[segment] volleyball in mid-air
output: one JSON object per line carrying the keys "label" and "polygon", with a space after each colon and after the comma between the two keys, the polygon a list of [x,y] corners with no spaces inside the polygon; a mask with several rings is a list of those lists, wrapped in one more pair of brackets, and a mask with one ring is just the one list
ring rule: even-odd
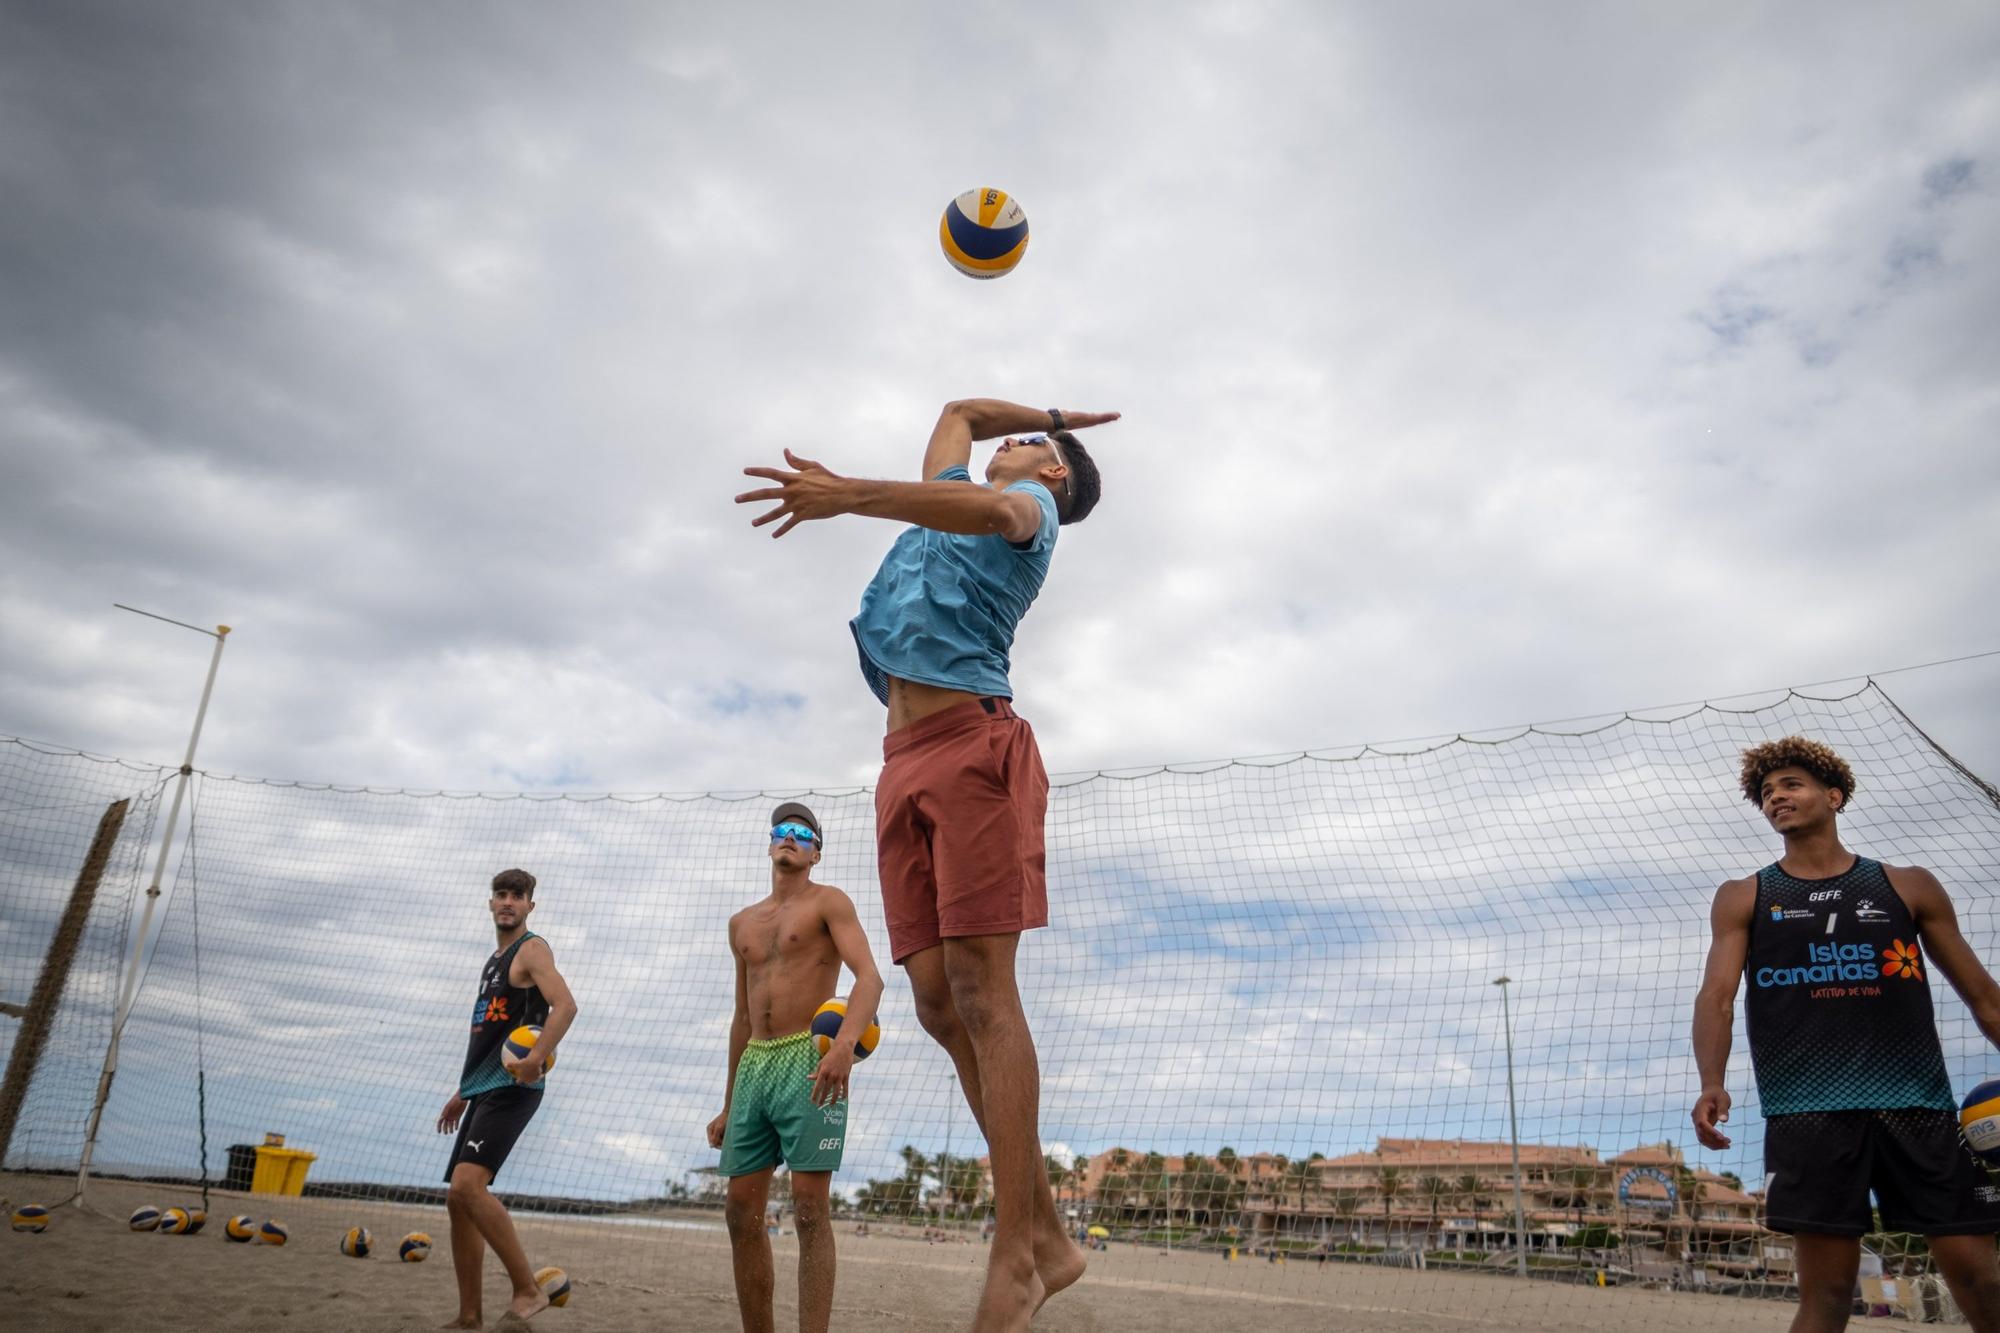
{"label": "volleyball in mid-air", "polygon": [[268,1219],[258,1228],[258,1239],[260,1243],[279,1246],[285,1245],[289,1238],[289,1232],[283,1223],[274,1219]]}
{"label": "volleyball in mid-air", "polygon": [[976,279],[993,279],[1011,272],[1024,256],[1029,237],[1029,224],[1018,201],[1002,190],[984,187],[963,192],[946,206],[940,224],[940,243],[947,260],[961,273]]}
{"label": "volleyball in mid-air", "polygon": [[255,1219],[247,1215],[233,1215],[226,1221],[224,1234],[228,1241],[239,1243],[246,1243],[255,1239],[259,1233]]}
{"label": "volleyball in mid-air", "polygon": [[1975,1087],[1963,1101],[1960,1113],[1960,1123],[1965,1140],[1975,1155],[1990,1166],[2000,1166],[2000,1080],[1988,1080]]}
{"label": "volleyball in mid-air", "polygon": [[[829,1050],[845,1019],[847,1011],[845,1001],[834,997],[823,1003],[814,1014],[810,1027],[818,1052],[823,1055]],[[854,1051],[855,1059],[864,1059],[874,1051],[880,1040],[880,1025],[871,1020],[855,1044]]]}
{"label": "volleyball in mid-air", "polygon": [[372,1249],[372,1235],[366,1227],[357,1226],[347,1229],[340,1242],[340,1251],[349,1257],[366,1258]]}
{"label": "volleyball in mid-air", "polygon": [[555,1267],[546,1267],[534,1273],[535,1280],[539,1288],[548,1298],[550,1305],[558,1308],[567,1304],[571,1290],[570,1279],[562,1269]]}
{"label": "volleyball in mid-air", "polygon": [[188,1234],[192,1229],[192,1218],[187,1210],[177,1207],[168,1207],[161,1212],[157,1226],[158,1231],[163,1234]]}
{"label": "volleyball in mid-air", "polygon": [[399,1257],[403,1262],[414,1263],[421,1262],[428,1258],[432,1245],[431,1237],[427,1233],[413,1232],[403,1238],[399,1247]]}
{"label": "volleyball in mid-air", "polygon": [[153,1231],[161,1222],[161,1213],[158,1208],[150,1205],[140,1205],[131,1215],[129,1222],[130,1229],[136,1232]]}
{"label": "volleyball in mid-air", "polygon": [[49,1223],[49,1211],[44,1205],[28,1204],[18,1208],[13,1212],[11,1221],[12,1229],[17,1232],[39,1233],[46,1229]]}
{"label": "volleyball in mid-air", "polygon": [[[517,1061],[526,1059],[532,1052],[542,1032],[540,1025],[524,1025],[513,1030],[506,1039],[504,1048],[507,1055]],[[543,1073],[552,1070],[556,1058],[552,1055],[544,1062]]]}

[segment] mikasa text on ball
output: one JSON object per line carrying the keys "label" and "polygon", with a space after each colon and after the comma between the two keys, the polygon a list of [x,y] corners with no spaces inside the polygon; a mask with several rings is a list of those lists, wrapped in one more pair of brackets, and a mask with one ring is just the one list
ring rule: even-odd
{"label": "mikasa text on ball", "polygon": [[1014,270],[1024,256],[1029,237],[1028,221],[1018,201],[1003,191],[988,186],[963,192],[947,205],[940,223],[940,243],[947,260],[961,273],[976,279],[994,279]]}
{"label": "mikasa text on ball", "polygon": [[1963,1135],[1970,1149],[1989,1166],[2000,1167],[2000,1080],[1989,1080],[1980,1084],[1969,1093],[1961,1105],[1960,1120]]}

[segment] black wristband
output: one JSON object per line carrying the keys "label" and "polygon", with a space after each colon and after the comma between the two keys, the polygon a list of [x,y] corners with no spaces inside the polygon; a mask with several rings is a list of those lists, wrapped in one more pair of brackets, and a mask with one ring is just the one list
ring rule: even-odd
{"label": "black wristband", "polygon": [[1052,431],[1065,431],[1066,427],[1062,413],[1056,409],[1048,409],[1048,414],[1050,419]]}

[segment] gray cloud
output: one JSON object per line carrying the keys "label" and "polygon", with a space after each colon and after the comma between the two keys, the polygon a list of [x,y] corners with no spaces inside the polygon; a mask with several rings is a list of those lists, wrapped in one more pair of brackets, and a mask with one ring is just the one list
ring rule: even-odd
{"label": "gray cloud", "polygon": [[[554,20],[527,7],[350,8],[82,5],[1,13],[0,442],[4,442],[0,688],[10,730],[148,758],[177,755],[203,659],[200,641],[108,612],[113,599],[236,626],[203,758],[223,770],[426,786],[686,789],[868,780],[880,716],[854,673],[843,623],[891,530],[854,519],[766,542],[729,503],[741,468],[793,445],[843,471],[907,475],[938,403],[971,392],[1127,411],[1103,440],[1108,502],[1071,533],[1018,646],[1016,682],[1056,769],[1299,748],[1719,693],[1987,648],[1994,592],[1995,123],[1985,88],[2000,26],[1975,8],[1916,24],[1774,4],[1702,16],[1613,14],[1585,6],[1519,16],[1280,5],[1045,9],[1002,23],[915,6],[757,26],[730,14],[608,6]],[[932,219],[951,193],[988,179],[1019,191],[1037,231],[1027,264],[1000,283],[963,282],[936,256]],[[1989,772],[2000,762],[1978,663],[1904,693],[1941,740]]]}

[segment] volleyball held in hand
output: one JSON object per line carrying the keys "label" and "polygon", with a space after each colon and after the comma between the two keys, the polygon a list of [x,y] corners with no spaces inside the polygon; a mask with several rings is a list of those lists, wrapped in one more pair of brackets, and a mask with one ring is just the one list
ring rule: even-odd
{"label": "volleyball held in hand", "polygon": [[340,1250],[345,1255],[356,1258],[365,1258],[372,1250],[372,1235],[366,1227],[357,1226],[347,1229],[340,1242]]}
{"label": "volleyball held in hand", "polygon": [[[510,1033],[504,1044],[505,1053],[511,1059],[517,1061],[524,1060],[531,1054],[543,1030],[539,1025],[525,1025],[516,1028]],[[550,1056],[543,1065],[544,1074],[552,1069],[556,1059]]]}
{"label": "volleyball held in hand", "polygon": [[1029,237],[1029,225],[1018,200],[998,189],[983,187],[964,192],[947,205],[940,223],[940,243],[947,260],[961,273],[976,279],[993,279],[1011,272],[1024,256]]}
{"label": "volleyball held in hand", "polygon": [[551,1306],[559,1308],[567,1304],[571,1290],[570,1279],[562,1269],[555,1267],[546,1267],[537,1271],[534,1276],[538,1287],[547,1297]]}
{"label": "volleyball held in hand", "polygon": [[233,1215],[226,1221],[224,1234],[227,1240],[236,1243],[248,1243],[258,1236],[258,1228],[255,1219],[247,1215]]}
{"label": "volleyball held in hand", "polygon": [[13,1212],[11,1221],[12,1229],[17,1232],[38,1233],[44,1231],[49,1223],[49,1211],[44,1205],[28,1204],[18,1208]]}
{"label": "volleyball held in hand", "polygon": [[160,1209],[151,1205],[142,1205],[134,1210],[129,1220],[130,1229],[136,1232],[152,1231],[159,1226],[161,1219]]}
{"label": "volleyball held in hand", "polygon": [[399,1256],[402,1261],[408,1263],[419,1263],[428,1258],[432,1245],[431,1237],[427,1233],[413,1232],[403,1238],[399,1246]]}
{"label": "volleyball held in hand", "polygon": [[1963,1101],[1960,1114],[1960,1123],[1965,1140],[1974,1153],[1988,1166],[2000,1168],[2000,1080],[1988,1080],[1975,1087]]}
{"label": "volleyball held in hand", "polygon": [[[823,1003],[815,1013],[811,1026],[815,1046],[821,1055],[826,1055],[846,1018],[847,1008],[844,1000],[835,997]],[[878,1023],[871,1021],[857,1040],[854,1049],[855,1059],[864,1059],[874,1051],[880,1039],[880,1028]]]}

